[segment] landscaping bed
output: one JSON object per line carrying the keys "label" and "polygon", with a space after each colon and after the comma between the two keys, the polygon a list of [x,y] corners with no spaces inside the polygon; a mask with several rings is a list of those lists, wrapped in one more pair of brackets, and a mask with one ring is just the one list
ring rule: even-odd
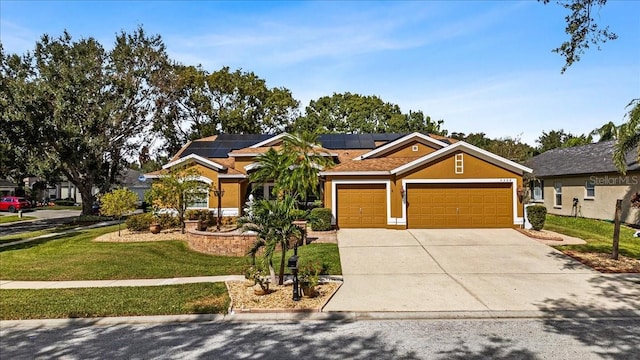
{"label": "landscaping bed", "polygon": [[567,255],[596,270],[605,273],[640,273],[640,260],[620,255],[618,260],[612,259],[610,254],[605,253],[587,252],[581,252],[569,250],[563,250],[562,252]]}
{"label": "landscaping bed", "polygon": [[578,245],[555,246],[555,248],[598,271],[606,273],[640,273],[640,238],[634,237],[635,229],[623,225],[620,229],[619,252],[619,260],[611,260],[613,231],[614,226],[612,222],[583,218],[552,215],[547,215],[544,229],[570,236],[577,237],[585,240],[586,244]]}
{"label": "landscaping bed", "polygon": [[320,312],[324,306],[338,289],[342,283],[333,281],[321,283],[316,287],[317,292],[317,296],[312,298],[306,297],[302,297],[300,301],[292,301],[293,291],[292,285],[270,285],[270,294],[262,295],[255,295],[253,287],[245,285],[245,282],[239,281],[228,281],[226,283],[231,301],[232,312]]}

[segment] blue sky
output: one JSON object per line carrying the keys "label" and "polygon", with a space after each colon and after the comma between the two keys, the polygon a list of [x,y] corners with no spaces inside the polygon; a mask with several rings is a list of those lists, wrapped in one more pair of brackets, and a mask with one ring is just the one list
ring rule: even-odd
{"label": "blue sky", "polygon": [[421,110],[434,119],[443,119],[445,128],[451,132],[484,132],[491,137],[518,137],[533,145],[542,132],[560,128],[573,133],[585,133],[607,122],[622,123],[629,100],[640,97],[640,1],[611,1],[594,15],[596,20],[618,34],[619,39],[604,44],[601,51],[592,48],[564,74],[560,74],[564,59],[550,51],[565,41],[564,24],[565,9],[553,4],[545,5],[532,1],[313,1],[252,2],[230,1],[4,1],[0,2],[0,39],[7,53],[22,53],[31,50],[41,34],[60,35],[66,28],[74,38],[93,37],[109,48],[119,30],[132,31],[141,24],[148,33],[161,35],[172,58],[187,65],[201,65],[210,72],[225,66],[251,71],[267,81],[269,87],[288,87],[304,108],[310,100],[337,92],[349,92],[378,96],[386,101],[398,104],[404,112]]}

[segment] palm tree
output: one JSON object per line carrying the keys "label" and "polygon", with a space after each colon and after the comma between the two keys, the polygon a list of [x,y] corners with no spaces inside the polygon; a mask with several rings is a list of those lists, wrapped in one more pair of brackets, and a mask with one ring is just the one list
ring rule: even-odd
{"label": "palm tree", "polygon": [[319,145],[317,132],[303,132],[294,135],[288,134],[284,137],[283,146],[283,153],[289,161],[289,172],[284,180],[286,188],[295,196],[300,198],[305,201],[309,193],[319,196],[319,172],[325,168],[332,166],[334,163],[330,154]]}
{"label": "palm tree", "polygon": [[258,251],[262,248],[264,249],[264,257],[263,259],[268,266],[272,280],[272,282],[276,283],[275,272],[273,265],[273,255],[279,246],[281,251],[280,268],[278,279],[278,284],[282,285],[284,281],[284,276],[286,252],[290,247],[291,241],[298,241],[302,234],[301,229],[292,222],[296,220],[295,207],[295,198],[285,195],[284,197],[274,200],[259,200],[254,203],[251,210],[244,216],[239,218],[238,223],[244,231],[252,231],[256,233],[257,239],[249,253],[254,259]]}
{"label": "palm tree", "polygon": [[252,183],[260,184],[264,184],[270,181],[274,181],[274,190],[277,194],[284,190],[282,187],[284,181],[283,178],[287,176],[288,158],[280,152],[272,148],[255,158],[258,165],[257,170],[250,174],[249,178]]}
{"label": "palm tree", "polygon": [[283,145],[280,150],[270,149],[256,158],[258,169],[250,175],[250,181],[259,184],[263,184],[269,181],[274,181],[274,190],[279,196],[288,195],[298,199],[306,200],[309,193],[319,195],[319,171],[334,164],[329,153],[322,149],[318,142],[316,133],[304,132],[296,135],[287,134],[283,140]]}
{"label": "palm tree", "polygon": [[622,124],[618,129],[617,140],[615,145],[614,160],[617,168],[622,174],[626,174],[627,166],[626,156],[631,151],[636,151],[637,160],[640,160],[640,99],[635,99],[627,106],[634,106],[628,113],[628,121]]}

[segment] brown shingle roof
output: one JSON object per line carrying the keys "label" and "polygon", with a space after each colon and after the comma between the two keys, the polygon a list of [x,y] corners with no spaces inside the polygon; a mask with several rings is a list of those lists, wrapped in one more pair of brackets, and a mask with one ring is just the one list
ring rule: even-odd
{"label": "brown shingle roof", "polygon": [[412,161],[416,160],[416,157],[404,158],[406,157],[396,157],[392,158],[376,158],[360,160],[348,160],[332,168],[324,171],[328,173],[335,172],[347,172],[370,171],[389,171]]}

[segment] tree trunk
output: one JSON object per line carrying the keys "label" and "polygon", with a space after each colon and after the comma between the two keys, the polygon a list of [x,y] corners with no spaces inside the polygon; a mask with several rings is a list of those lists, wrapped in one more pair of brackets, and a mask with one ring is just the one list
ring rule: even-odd
{"label": "tree trunk", "polygon": [[611,258],[618,261],[619,253],[619,241],[621,221],[622,203],[622,199],[617,199],[616,204],[614,219],[614,230],[613,237],[612,254]]}
{"label": "tree trunk", "polygon": [[285,260],[286,256],[286,250],[284,247],[280,247],[282,248],[282,254],[280,263],[279,278],[279,285],[283,285],[284,279]]}
{"label": "tree trunk", "polygon": [[270,258],[269,262],[269,266],[270,278],[272,283],[275,284],[277,280],[275,272],[272,261]]}
{"label": "tree trunk", "polygon": [[91,186],[80,186],[74,183],[79,191],[81,195],[82,199],[82,215],[92,215],[92,210],[94,199],[92,192]]}

